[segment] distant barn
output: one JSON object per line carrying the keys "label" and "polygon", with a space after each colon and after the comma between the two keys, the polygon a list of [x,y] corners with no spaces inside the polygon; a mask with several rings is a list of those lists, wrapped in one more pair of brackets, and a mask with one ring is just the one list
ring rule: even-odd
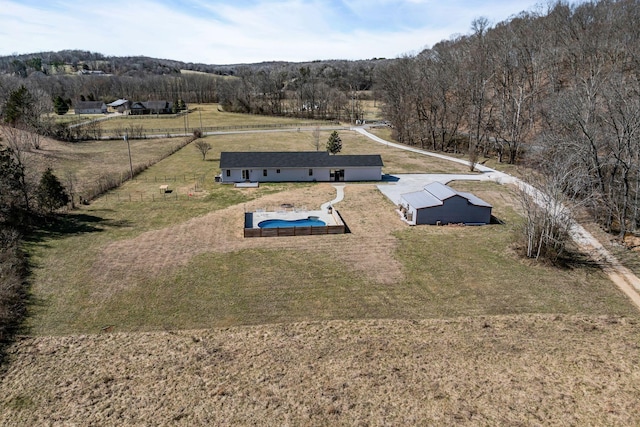
{"label": "distant barn", "polygon": [[119,99],[117,100],[112,102],[108,104],[107,105],[110,111],[124,114],[128,113],[131,104],[129,100],[123,99]]}
{"label": "distant barn", "polygon": [[76,101],[74,104],[74,110],[75,114],[102,114],[107,113],[107,106],[104,102],[98,101]]}
{"label": "distant barn", "polygon": [[460,192],[448,186],[438,182],[434,182],[425,186],[423,190],[401,195],[400,209],[402,210],[407,221],[413,224],[456,224],[460,223],[469,224],[490,224],[492,206],[488,203],[470,193]]}

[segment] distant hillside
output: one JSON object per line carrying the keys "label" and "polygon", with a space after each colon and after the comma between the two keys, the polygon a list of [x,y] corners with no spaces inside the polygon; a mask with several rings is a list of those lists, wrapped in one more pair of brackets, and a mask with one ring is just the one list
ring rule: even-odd
{"label": "distant hillside", "polygon": [[172,60],[151,58],[143,56],[124,57],[106,56],[102,54],[88,51],[76,50],[65,50],[57,52],[40,52],[0,57],[0,74],[10,74],[25,77],[35,72],[41,72],[48,75],[77,73],[82,70],[101,71],[107,74],[122,76],[161,75],[179,74],[181,69],[224,75],[229,73],[229,67],[225,66],[186,63]]}
{"label": "distant hillside", "polygon": [[235,75],[238,71],[243,69],[260,70],[282,68],[316,67],[325,64],[359,64],[380,61],[377,59],[356,61],[336,60],[316,61],[300,63],[277,61],[269,61],[251,64],[231,64],[221,65],[186,62],[167,59],[152,58],[144,56],[106,56],[100,53],[80,50],[65,50],[57,52],[42,52],[13,55],[0,57],[0,75],[5,74],[26,77],[34,73],[42,73],[46,75],[57,75],[74,74],[84,71],[97,71],[107,74],[119,76],[178,75],[182,70],[199,72],[216,75]]}
{"label": "distant hillside", "polygon": [[127,57],[111,57],[98,53],[79,50],[66,50],[58,52],[44,52],[0,57],[0,110],[9,93],[24,85],[32,94],[51,99],[60,97],[70,106],[82,99],[110,102],[120,98],[139,100],[157,99],[175,101],[181,99],[187,103],[202,103],[221,102],[227,111],[303,117],[319,119],[349,119],[353,121],[362,117],[363,108],[359,101],[371,96],[377,67],[389,61],[378,59],[354,61],[334,60],[295,63],[274,61],[248,64],[211,65],[137,56]]}

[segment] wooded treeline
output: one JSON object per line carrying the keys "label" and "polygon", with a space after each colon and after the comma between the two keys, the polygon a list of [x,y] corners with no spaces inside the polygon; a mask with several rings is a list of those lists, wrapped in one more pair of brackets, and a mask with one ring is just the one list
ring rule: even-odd
{"label": "wooded treeline", "polygon": [[478,155],[493,155],[508,163],[524,162],[548,177],[554,177],[566,196],[585,204],[605,229],[623,234],[629,230],[637,231],[640,218],[637,201],[640,194],[640,26],[640,3],[636,0],[606,0],[575,5],[559,2],[542,11],[522,13],[508,21],[492,26],[484,19],[474,20],[471,34],[442,42],[416,55],[400,58],[380,68],[376,81],[384,102],[386,117],[393,123],[395,137],[401,142],[435,150],[468,152],[473,160]]}
{"label": "wooded treeline", "polygon": [[[188,103],[205,103],[220,102],[230,111],[262,114],[285,115],[319,118],[361,118],[362,112],[359,102],[365,95],[361,93],[372,88],[375,67],[385,60],[368,60],[356,61],[334,60],[303,63],[272,62],[234,65],[208,65],[141,57],[106,57],[100,54],[82,51],[63,51],[4,57],[0,58],[0,94],[24,84],[32,93],[41,91],[51,98],[60,97],[70,103],[82,99],[109,102],[121,98],[133,100],[183,100]],[[181,72],[181,70],[200,71],[197,73]],[[77,74],[85,70],[88,74]]]}

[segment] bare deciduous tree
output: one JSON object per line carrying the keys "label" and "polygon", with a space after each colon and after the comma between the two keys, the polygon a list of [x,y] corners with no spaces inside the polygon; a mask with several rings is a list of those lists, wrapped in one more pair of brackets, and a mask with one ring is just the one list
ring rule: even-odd
{"label": "bare deciduous tree", "polygon": [[319,151],[320,147],[320,128],[316,126],[312,132],[312,134],[314,145],[316,149],[316,151]]}
{"label": "bare deciduous tree", "polygon": [[206,160],[206,156],[208,152],[212,149],[212,146],[208,143],[207,142],[202,140],[199,140],[194,143],[194,147],[202,154],[203,160]]}

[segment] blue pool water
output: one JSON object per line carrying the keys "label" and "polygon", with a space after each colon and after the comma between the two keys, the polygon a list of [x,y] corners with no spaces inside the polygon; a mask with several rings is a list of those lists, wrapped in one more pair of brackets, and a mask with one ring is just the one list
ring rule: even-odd
{"label": "blue pool water", "polygon": [[316,218],[309,218],[303,219],[293,220],[271,219],[262,221],[258,223],[258,227],[263,228],[287,228],[298,227],[321,226],[326,226],[325,222]]}

